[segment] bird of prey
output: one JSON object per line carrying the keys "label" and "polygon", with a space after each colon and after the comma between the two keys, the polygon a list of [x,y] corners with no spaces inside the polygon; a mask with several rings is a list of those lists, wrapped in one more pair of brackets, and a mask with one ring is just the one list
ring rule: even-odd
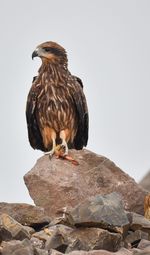
{"label": "bird of prey", "polygon": [[55,42],[48,41],[39,45],[32,54],[32,59],[36,57],[40,57],[42,62],[40,69],[39,67],[38,75],[34,77],[31,88],[28,95],[26,109],[26,116],[28,131],[29,142],[34,149],[38,149],[43,151],[51,156],[54,154],[59,155],[58,151],[61,150],[61,155],[65,158],[68,154],[68,149],[72,148],[79,150],[87,145],[88,137],[88,112],[86,100],[83,90],[83,85],[81,79],[71,74],[68,69],[68,63],[67,54],[64,48]]}

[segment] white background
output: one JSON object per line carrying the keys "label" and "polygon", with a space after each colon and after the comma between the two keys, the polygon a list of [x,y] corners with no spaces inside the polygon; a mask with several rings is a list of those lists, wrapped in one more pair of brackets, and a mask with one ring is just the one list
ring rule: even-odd
{"label": "white background", "polygon": [[35,76],[40,65],[40,60],[31,61],[31,54],[38,44],[49,40],[57,42],[67,49],[68,54],[70,71],[81,78],[84,84],[84,90],[87,98],[90,115],[90,132],[88,149],[108,157],[138,182],[150,168],[150,58],[150,1],[142,0],[95,0],[91,1],[83,0],[43,0],[12,0],[0,0],[0,6],[0,118],[0,201],[13,202],[32,202],[23,181],[23,175],[32,168],[38,157],[44,155],[39,151],[35,151],[30,147],[27,136],[25,113],[26,98],[32,81],[32,77]]}

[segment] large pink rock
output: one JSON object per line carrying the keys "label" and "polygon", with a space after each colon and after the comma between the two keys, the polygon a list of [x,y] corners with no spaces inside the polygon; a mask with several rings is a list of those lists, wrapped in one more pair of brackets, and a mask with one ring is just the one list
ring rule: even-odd
{"label": "large pink rock", "polygon": [[28,172],[24,177],[25,183],[35,204],[44,208],[49,216],[54,216],[65,207],[74,207],[81,202],[94,195],[101,194],[107,194],[115,191],[122,195],[123,204],[125,209],[131,211],[141,214],[144,214],[143,209],[144,199],[146,192],[128,175],[107,158],[84,149],[80,151],[72,150],[70,152],[73,157],[79,162],[78,166],[73,165],[72,163],[65,160],[57,159],[54,156],[51,161],[48,156],[44,156],[39,159],[31,171]]}

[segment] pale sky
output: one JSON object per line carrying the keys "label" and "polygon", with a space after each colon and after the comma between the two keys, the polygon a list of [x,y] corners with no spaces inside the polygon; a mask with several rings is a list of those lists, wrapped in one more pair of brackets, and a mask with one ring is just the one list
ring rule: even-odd
{"label": "pale sky", "polygon": [[91,1],[83,0],[46,0],[42,1],[36,0],[0,0],[0,65],[1,79],[0,108],[1,114],[0,151],[1,167],[0,190],[0,201],[11,202],[32,202],[23,181],[24,174],[32,168],[37,159],[44,154],[39,151],[34,151],[30,146],[28,141],[25,114],[26,98],[31,85],[32,79],[36,74],[40,65],[40,60],[32,61],[31,54],[38,44],[47,41],[55,41],[63,46],[68,51],[69,70],[82,79],[90,113],[90,127],[89,142],[87,148],[112,160],[123,170],[138,181],[144,176],[150,167],[150,75],[150,1],[146,0],[95,0]]}

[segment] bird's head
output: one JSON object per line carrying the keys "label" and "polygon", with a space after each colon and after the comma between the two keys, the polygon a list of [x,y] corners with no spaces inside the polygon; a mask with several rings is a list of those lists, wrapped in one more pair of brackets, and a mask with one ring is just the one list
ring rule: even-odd
{"label": "bird's head", "polygon": [[32,54],[32,59],[36,57],[40,57],[42,60],[42,62],[48,62],[57,63],[65,65],[67,64],[67,54],[64,48],[58,44],[54,42],[48,41],[50,42],[45,42],[37,46],[35,50]]}

